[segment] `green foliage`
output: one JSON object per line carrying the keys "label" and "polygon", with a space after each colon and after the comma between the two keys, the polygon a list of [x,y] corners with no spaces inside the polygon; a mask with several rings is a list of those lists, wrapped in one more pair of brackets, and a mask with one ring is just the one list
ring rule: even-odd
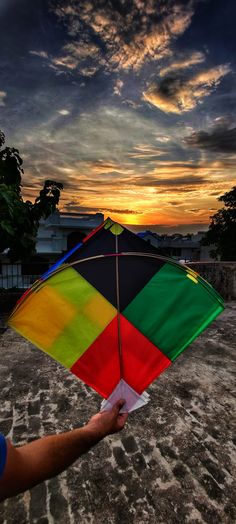
{"label": "green foliage", "polygon": [[207,233],[203,241],[204,245],[214,244],[216,247],[212,254],[214,258],[219,258],[222,260],[236,260],[236,186],[222,196],[218,200],[224,203],[225,207],[218,210],[216,214],[211,217],[211,222]]}
{"label": "green foliage", "polygon": [[[27,201],[23,201],[21,193],[21,178],[23,173],[22,162],[18,149],[6,147],[0,151],[0,253],[8,249],[8,257],[13,261],[30,257],[35,251],[36,238],[40,219],[46,218],[55,210],[60,198],[60,192],[63,188],[63,184],[50,180],[46,180],[43,188],[40,192],[34,203]],[[0,150],[5,142],[5,135],[0,130]]]}

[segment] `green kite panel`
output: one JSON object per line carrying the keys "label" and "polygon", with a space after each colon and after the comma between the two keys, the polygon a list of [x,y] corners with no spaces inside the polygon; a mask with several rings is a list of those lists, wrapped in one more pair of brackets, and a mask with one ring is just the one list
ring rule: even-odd
{"label": "green kite panel", "polygon": [[197,276],[193,276],[193,272],[189,273],[183,272],[182,268],[170,263],[166,263],[147,284],[127,307],[123,312],[124,316],[172,360],[175,360],[178,356],[223,309],[222,304],[215,299],[215,294],[211,292],[198,282]]}

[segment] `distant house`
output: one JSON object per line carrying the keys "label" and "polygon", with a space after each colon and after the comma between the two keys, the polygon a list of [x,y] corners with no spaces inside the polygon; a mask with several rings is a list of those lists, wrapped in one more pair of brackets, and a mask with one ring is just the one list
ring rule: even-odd
{"label": "distant house", "polygon": [[100,213],[91,214],[69,213],[56,211],[45,220],[41,220],[37,235],[36,246],[36,255],[23,262],[11,264],[6,254],[0,255],[0,288],[27,288],[57,260],[62,255],[72,248],[77,244],[94,229],[103,223],[105,217]]}
{"label": "distant house", "polygon": [[202,246],[201,242],[206,232],[199,232],[196,234],[190,234],[184,235],[180,234],[166,235],[160,235],[151,231],[139,232],[140,237],[151,245],[157,248],[160,254],[166,256],[173,258],[179,261],[187,262],[198,261],[211,261],[212,259],[210,252],[213,246]]}
{"label": "distant house", "polygon": [[44,220],[41,219],[37,237],[36,250],[38,255],[47,256],[48,259],[53,261],[58,258],[58,254],[66,252],[83,240],[84,237],[97,227],[103,223],[104,219],[104,215],[100,213],[91,214],[71,213],[57,211]]}

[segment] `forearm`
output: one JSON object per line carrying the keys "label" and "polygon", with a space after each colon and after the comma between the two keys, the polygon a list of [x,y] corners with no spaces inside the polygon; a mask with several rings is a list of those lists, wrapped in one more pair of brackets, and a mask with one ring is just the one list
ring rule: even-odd
{"label": "forearm", "polygon": [[0,480],[0,501],[29,489],[39,483],[60,473],[73,463],[77,458],[87,451],[101,440],[107,435],[118,432],[124,427],[128,414],[120,414],[120,410],[123,406],[126,400],[119,400],[109,412],[101,412],[93,416],[86,425],[82,428],[56,435],[49,436],[32,442],[21,447],[16,448],[8,441],[8,445],[7,460],[3,476]]}
{"label": "forearm", "polygon": [[9,480],[5,477],[3,486],[0,480],[0,500],[20,493],[49,478],[56,476],[69,466],[80,456],[101,440],[102,436],[87,426],[62,434],[49,436],[32,442],[16,449],[10,444],[8,448],[8,472]]}
{"label": "forearm", "polygon": [[20,448],[18,448],[23,456],[24,465],[28,457],[30,468],[35,477],[36,473],[43,476],[42,480],[57,475],[69,466],[79,457],[97,443],[100,439],[97,435],[86,426],[69,432],[56,435],[48,436]]}

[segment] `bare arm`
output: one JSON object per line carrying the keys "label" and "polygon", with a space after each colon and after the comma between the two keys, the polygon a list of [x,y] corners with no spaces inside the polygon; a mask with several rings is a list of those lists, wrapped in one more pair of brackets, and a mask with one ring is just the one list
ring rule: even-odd
{"label": "bare arm", "polygon": [[87,451],[101,440],[107,435],[120,431],[124,427],[128,414],[119,414],[119,411],[124,404],[124,401],[118,401],[111,411],[99,413],[91,418],[85,427],[61,434],[55,435],[42,438],[20,447],[16,448],[8,441],[7,461],[4,474],[0,482],[0,501],[29,489],[39,483],[60,473],[73,463],[77,458]]}

